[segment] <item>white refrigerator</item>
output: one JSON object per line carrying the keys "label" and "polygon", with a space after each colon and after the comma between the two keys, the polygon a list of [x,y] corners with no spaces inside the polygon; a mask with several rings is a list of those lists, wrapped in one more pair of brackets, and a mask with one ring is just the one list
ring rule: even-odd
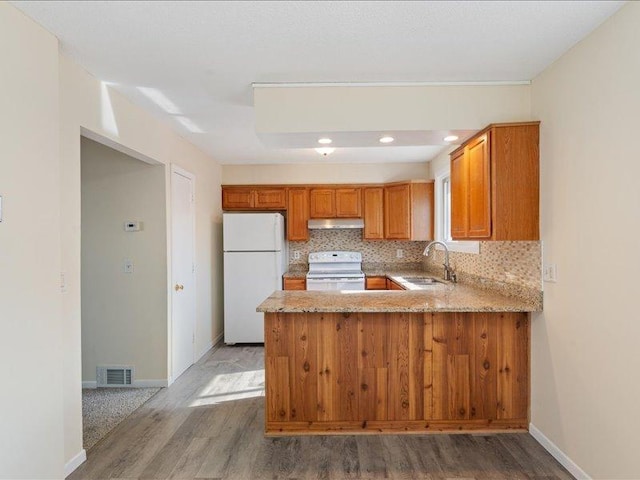
{"label": "white refrigerator", "polygon": [[282,289],[282,276],[285,271],[287,262],[287,253],[284,229],[284,217],[278,213],[223,213],[224,286],[224,340],[225,344],[246,343],[264,343],[263,313],[256,313],[256,307],[266,299],[273,291]]}

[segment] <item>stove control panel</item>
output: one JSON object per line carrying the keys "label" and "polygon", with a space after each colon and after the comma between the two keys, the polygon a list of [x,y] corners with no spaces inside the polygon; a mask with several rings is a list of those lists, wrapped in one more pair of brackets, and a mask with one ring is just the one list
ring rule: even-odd
{"label": "stove control panel", "polygon": [[332,251],[326,251],[324,252],[315,252],[309,254],[309,263],[360,263],[362,260],[362,256],[360,252]]}

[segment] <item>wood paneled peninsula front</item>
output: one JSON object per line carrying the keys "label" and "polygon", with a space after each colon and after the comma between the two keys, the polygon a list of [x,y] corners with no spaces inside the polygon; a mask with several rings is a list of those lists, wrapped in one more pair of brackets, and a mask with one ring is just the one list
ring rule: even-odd
{"label": "wood paneled peninsula front", "polygon": [[265,313],[266,435],[331,434],[423,433],[445,431],[501,431],[528,430],[530,398],[530,312],[541,309],[538,304],[459,284],[444,285],[421,291],[364,291],[351,293],[304,291],[276,291],[257,308]]}

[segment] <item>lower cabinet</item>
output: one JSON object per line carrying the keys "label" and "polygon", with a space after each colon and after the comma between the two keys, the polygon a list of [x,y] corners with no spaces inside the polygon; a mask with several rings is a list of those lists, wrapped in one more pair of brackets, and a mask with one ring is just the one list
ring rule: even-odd
{"label": "lower cabinet", "polygon": [[387,290],[405,290],[405,288],[399,284],[390,279],[387,279],[386,283],[387,285]]}
{"label": "lower cabinet", "polygon": [[374,276],[370,277],[365,277],[365,286],[366,290],[387,290],[387,281],[386,277],[382,276]]}
{"label": "lower cabinet", "polygon": [[530,318],[528,313],[510,312],[449,312],[427,313],[392,312],[370,313],[363,312],[341,313],[265,313],[266,432],[272,435],[299,433],[399,433],[456,430],[526,430],[529,422],[530,363]]}
{"label": "lower cabinet", "polygon": [[306,278],[283,278],[283,290],[306,290]]}

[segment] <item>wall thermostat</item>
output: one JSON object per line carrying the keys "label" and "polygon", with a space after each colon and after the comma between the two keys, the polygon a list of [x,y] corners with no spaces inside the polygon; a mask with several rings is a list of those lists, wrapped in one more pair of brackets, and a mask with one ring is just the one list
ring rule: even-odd
{"label": "wall thermostat", "polygon": [[141,222],[137,221],[128,221],[124,223],[124,230],[128,232],[133,232],[140,231],[141,229]]}

